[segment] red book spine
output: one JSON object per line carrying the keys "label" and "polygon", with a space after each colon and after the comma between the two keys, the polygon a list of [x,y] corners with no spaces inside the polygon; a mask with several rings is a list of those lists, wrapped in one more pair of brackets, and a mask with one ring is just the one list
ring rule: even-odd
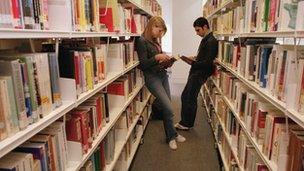
{"label": "red book spine", "polygon": [[12,7],[13,21],[13,27],[19,29],[21,29],[22,28],[21,21],[20,13],[19,9],[20,11],[19,1],[17,0],[11,0]]}
{"label": "red book spine", "polygon": [[87,111],[73,111],[72,115],[74,115],[74,117],[79,117],[81,122],[81,130],[82,138],[82,142],[84,153],[88,153],[87,152],[90,147],[92,142],[89,136],[89,122],[88,124],[89,119],[88,116]]}
{"label": "red book spine", "polygon": [[80,118],[76,118],[72,116],[69,114],[67,114],[66,126],[66,130],[67,140],[70,141],[80,142],[81,144],[82,140],[81,127],[81,123]]}
{"label": "red book spine", "polygon": [[114,32],[113,16],[112,8],[100,8],[99,11],[100,16],[99,20],[101,24],[105,24],[108,30],[108,32]]}
{"label": "red book spine", "polygon": [[75,79],[77,90],[80,88],[80,81],[79,72],[80,66],[79,68],[80,62],[80,57],[78,52],[74,52],[74,67],[75,67],[74,69]]}
{"label": "red book spine", "polygon": [[118,82],[114,82],[109,85],[107,89],[108,94],[118,95],[122,95],[123,96],[125,94],[124,89],[124,83],[119,81],[120,82],[116,81]]}
{"label": "red book spine", "polygon": [[98,130],[100,131],[102,127],[102,118],[101,103],[101,99],[99,96],[96,101],[96,105],[97,117]]}

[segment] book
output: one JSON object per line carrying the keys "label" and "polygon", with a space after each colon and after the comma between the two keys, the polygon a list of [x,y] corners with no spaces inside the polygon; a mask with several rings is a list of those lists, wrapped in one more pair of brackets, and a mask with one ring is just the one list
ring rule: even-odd
{"label": "book", "polygon": [[15,100],[17,108],[19,124],[20,129],[25,129],[28,124],[28,120],[27,119],[25,103],[24,92],[22,81],[22,76],[21,69],[20,65],[19,60],[10,60],[6,61],[2,60],[1,62],[0,60],[0,75],[5,76],[7,75],[12,76],[14,92],[15,96]]}

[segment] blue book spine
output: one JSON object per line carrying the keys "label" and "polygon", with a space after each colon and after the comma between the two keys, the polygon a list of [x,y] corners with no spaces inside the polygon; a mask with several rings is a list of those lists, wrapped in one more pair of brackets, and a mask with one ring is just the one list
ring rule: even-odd
{"label": "blue book spine", "polygon": [[28,120],[29,125],[30,124],[33,123],[32,112],[32,107],[30,93],[28,81],[27,72],[27,67],[25,63],[21,63],[21,67],[22,79],[24,91],[25,104],[26,108],[26,112]]}
{"label": "blue book spine", "polygon": [[262,48],[261,60],[261,64],[260,81],[260,87],[265,88],[267,84],[267,73],[268,67],[269,57],[271,53],[272,49],[273,48]]}

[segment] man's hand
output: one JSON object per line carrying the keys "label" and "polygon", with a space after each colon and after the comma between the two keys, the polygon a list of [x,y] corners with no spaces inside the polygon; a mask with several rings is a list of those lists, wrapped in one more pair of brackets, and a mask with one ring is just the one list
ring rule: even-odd
{"label": "man's hand", "polygon": [[183,56],[179,57],[185,62],[189,64],[189,65],[193,65],[192,64],[195,60],[194,61],[194,57],[190,57]]}

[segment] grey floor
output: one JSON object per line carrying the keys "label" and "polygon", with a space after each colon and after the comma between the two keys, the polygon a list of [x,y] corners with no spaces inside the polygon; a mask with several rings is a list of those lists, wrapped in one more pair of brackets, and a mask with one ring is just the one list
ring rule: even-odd
{"label": "grey floor", "polygon": [[[216,150],[214,147],[214,139],[209,125],[206,120],[206,116],[205,109],[201,107],[202,101],[200,96],[198,103],[198,111],[194,129],[186,132],[184,131],[179,131],[180,134],[186,137],[186,142],[178,144],[178,148],[176,151],[172,151],[165,142],[165,138],[162,121],[150,120],[144,135],[144,143],[140,145],[135,157],[131,166],[130,171],[156,171],[154,170],[163,171],[183,171],[187,170],[194,171],[216,171],[220,170],[219,162]],[[175,114],[174,120],[179,122],[180,114],[180,96],[184,86],[180,84],[171,84],[171,90],[172,98]]]}

